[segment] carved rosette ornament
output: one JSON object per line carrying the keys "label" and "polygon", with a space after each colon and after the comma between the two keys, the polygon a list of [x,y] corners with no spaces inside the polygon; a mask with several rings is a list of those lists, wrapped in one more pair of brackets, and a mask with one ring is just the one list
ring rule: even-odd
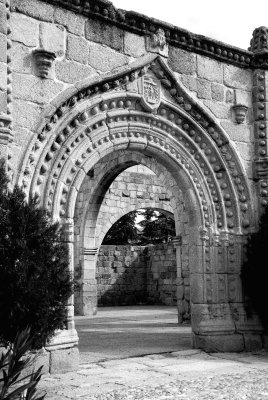
{"label": "carved rosette ornament", "polygon": [[47,51],[43,49],[39,48],[39,49],[34,50],[33,54],[35,59],[36,67],[38,76],[42,78],[47,78],[50,70],[54,61],[56,57],[56,54],[52,52]]}

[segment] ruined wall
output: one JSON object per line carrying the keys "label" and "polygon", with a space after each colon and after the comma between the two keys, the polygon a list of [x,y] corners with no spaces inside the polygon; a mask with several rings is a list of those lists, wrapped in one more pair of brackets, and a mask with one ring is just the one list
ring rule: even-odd
{"label": "ruined wall", "polygon": [[[175,306],[177,305],[177,270],[176,251],[172,242],[156,245],[142,246],[120,245],[118,246],[106,245],[101,246],[98,256],[96,276],[97,282],[98,304],[99,306],[151,304],[157,304]],[[182,315],[182,320],[189,320],[189,297],[187,302],[182,285],[178,289],[181,293],[180,298],[184,300],[184,309]]]}
{"label": "ruined wall", "polygon": [[122,246],[102,245],[99,251],[96,270],[97,289],[98,301],[98,306],[119,306],[145,304],[147,303],[147,249],[143,246]]}

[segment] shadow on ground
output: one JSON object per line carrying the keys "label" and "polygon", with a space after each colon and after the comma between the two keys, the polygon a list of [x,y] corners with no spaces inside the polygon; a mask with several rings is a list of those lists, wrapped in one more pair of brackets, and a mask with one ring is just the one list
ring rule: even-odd
{"label": "shadow on ground", "polygon": [[192,348],[191,337],[191,329],[190,325],[179,325],[177,322],[177,311],[176,307],[161,306],[128,306],[124,307],[109,307],[99,308],[97,315],[92,317],[76,317],[75,322],[79,337],[80,363],[88,363],[114,359],[121,359],[150,354],[173,352]]}

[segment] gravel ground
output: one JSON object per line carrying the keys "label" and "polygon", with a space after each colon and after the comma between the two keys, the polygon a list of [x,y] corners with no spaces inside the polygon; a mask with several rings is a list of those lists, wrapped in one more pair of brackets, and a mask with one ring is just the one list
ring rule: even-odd
{"label": "gravel ground", "polygon": [[234,354],[207,354],[198,350],[188,350],[179,352],[146,356],[81,365],[81,369],[77,372],[45,377],[41,383],[41,388],[47,392],[47,400],[65,400],[69,399],[106,400],[112,399],[121,400],[163,400],[174,399],[197,400],[245,400],[268,400],[268,353],[262,353],[254,354],[250,353]]}

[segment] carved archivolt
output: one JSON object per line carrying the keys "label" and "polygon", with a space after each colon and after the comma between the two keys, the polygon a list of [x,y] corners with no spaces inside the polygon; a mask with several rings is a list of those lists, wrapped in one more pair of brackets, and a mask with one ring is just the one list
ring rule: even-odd
{"label": "carved archivolt", "polygon": [[[107,75],[95,82],[91,82],[80,89],[68,99],[62,102],[38,135],[25,158],[22,168],[23,172],[20,180],[27,192],[36,192],[40,197],[42,204],[51,211],[56,218],[68,218],[73,217],[76,195],[87,172],[100,159],[108,153],[123,149],[129,151],[141,151],[163,160],[170,160],[177,165],[178,172],[186,175],[195,191],[202,213],[202,225],[207,228],[212,227],[217,231],[228,231],[239,234],[252,224],[251,204],[246,179],[239,160],[224,131],[202,107],[180,86],[171,72],[159,56],[150,56],[140,60],[113,75]],[[144,98],[143,76],[148,78],[145,82],[158,81],[162,95],[159,104],[150,111],[143,104],[149,100]]]}

